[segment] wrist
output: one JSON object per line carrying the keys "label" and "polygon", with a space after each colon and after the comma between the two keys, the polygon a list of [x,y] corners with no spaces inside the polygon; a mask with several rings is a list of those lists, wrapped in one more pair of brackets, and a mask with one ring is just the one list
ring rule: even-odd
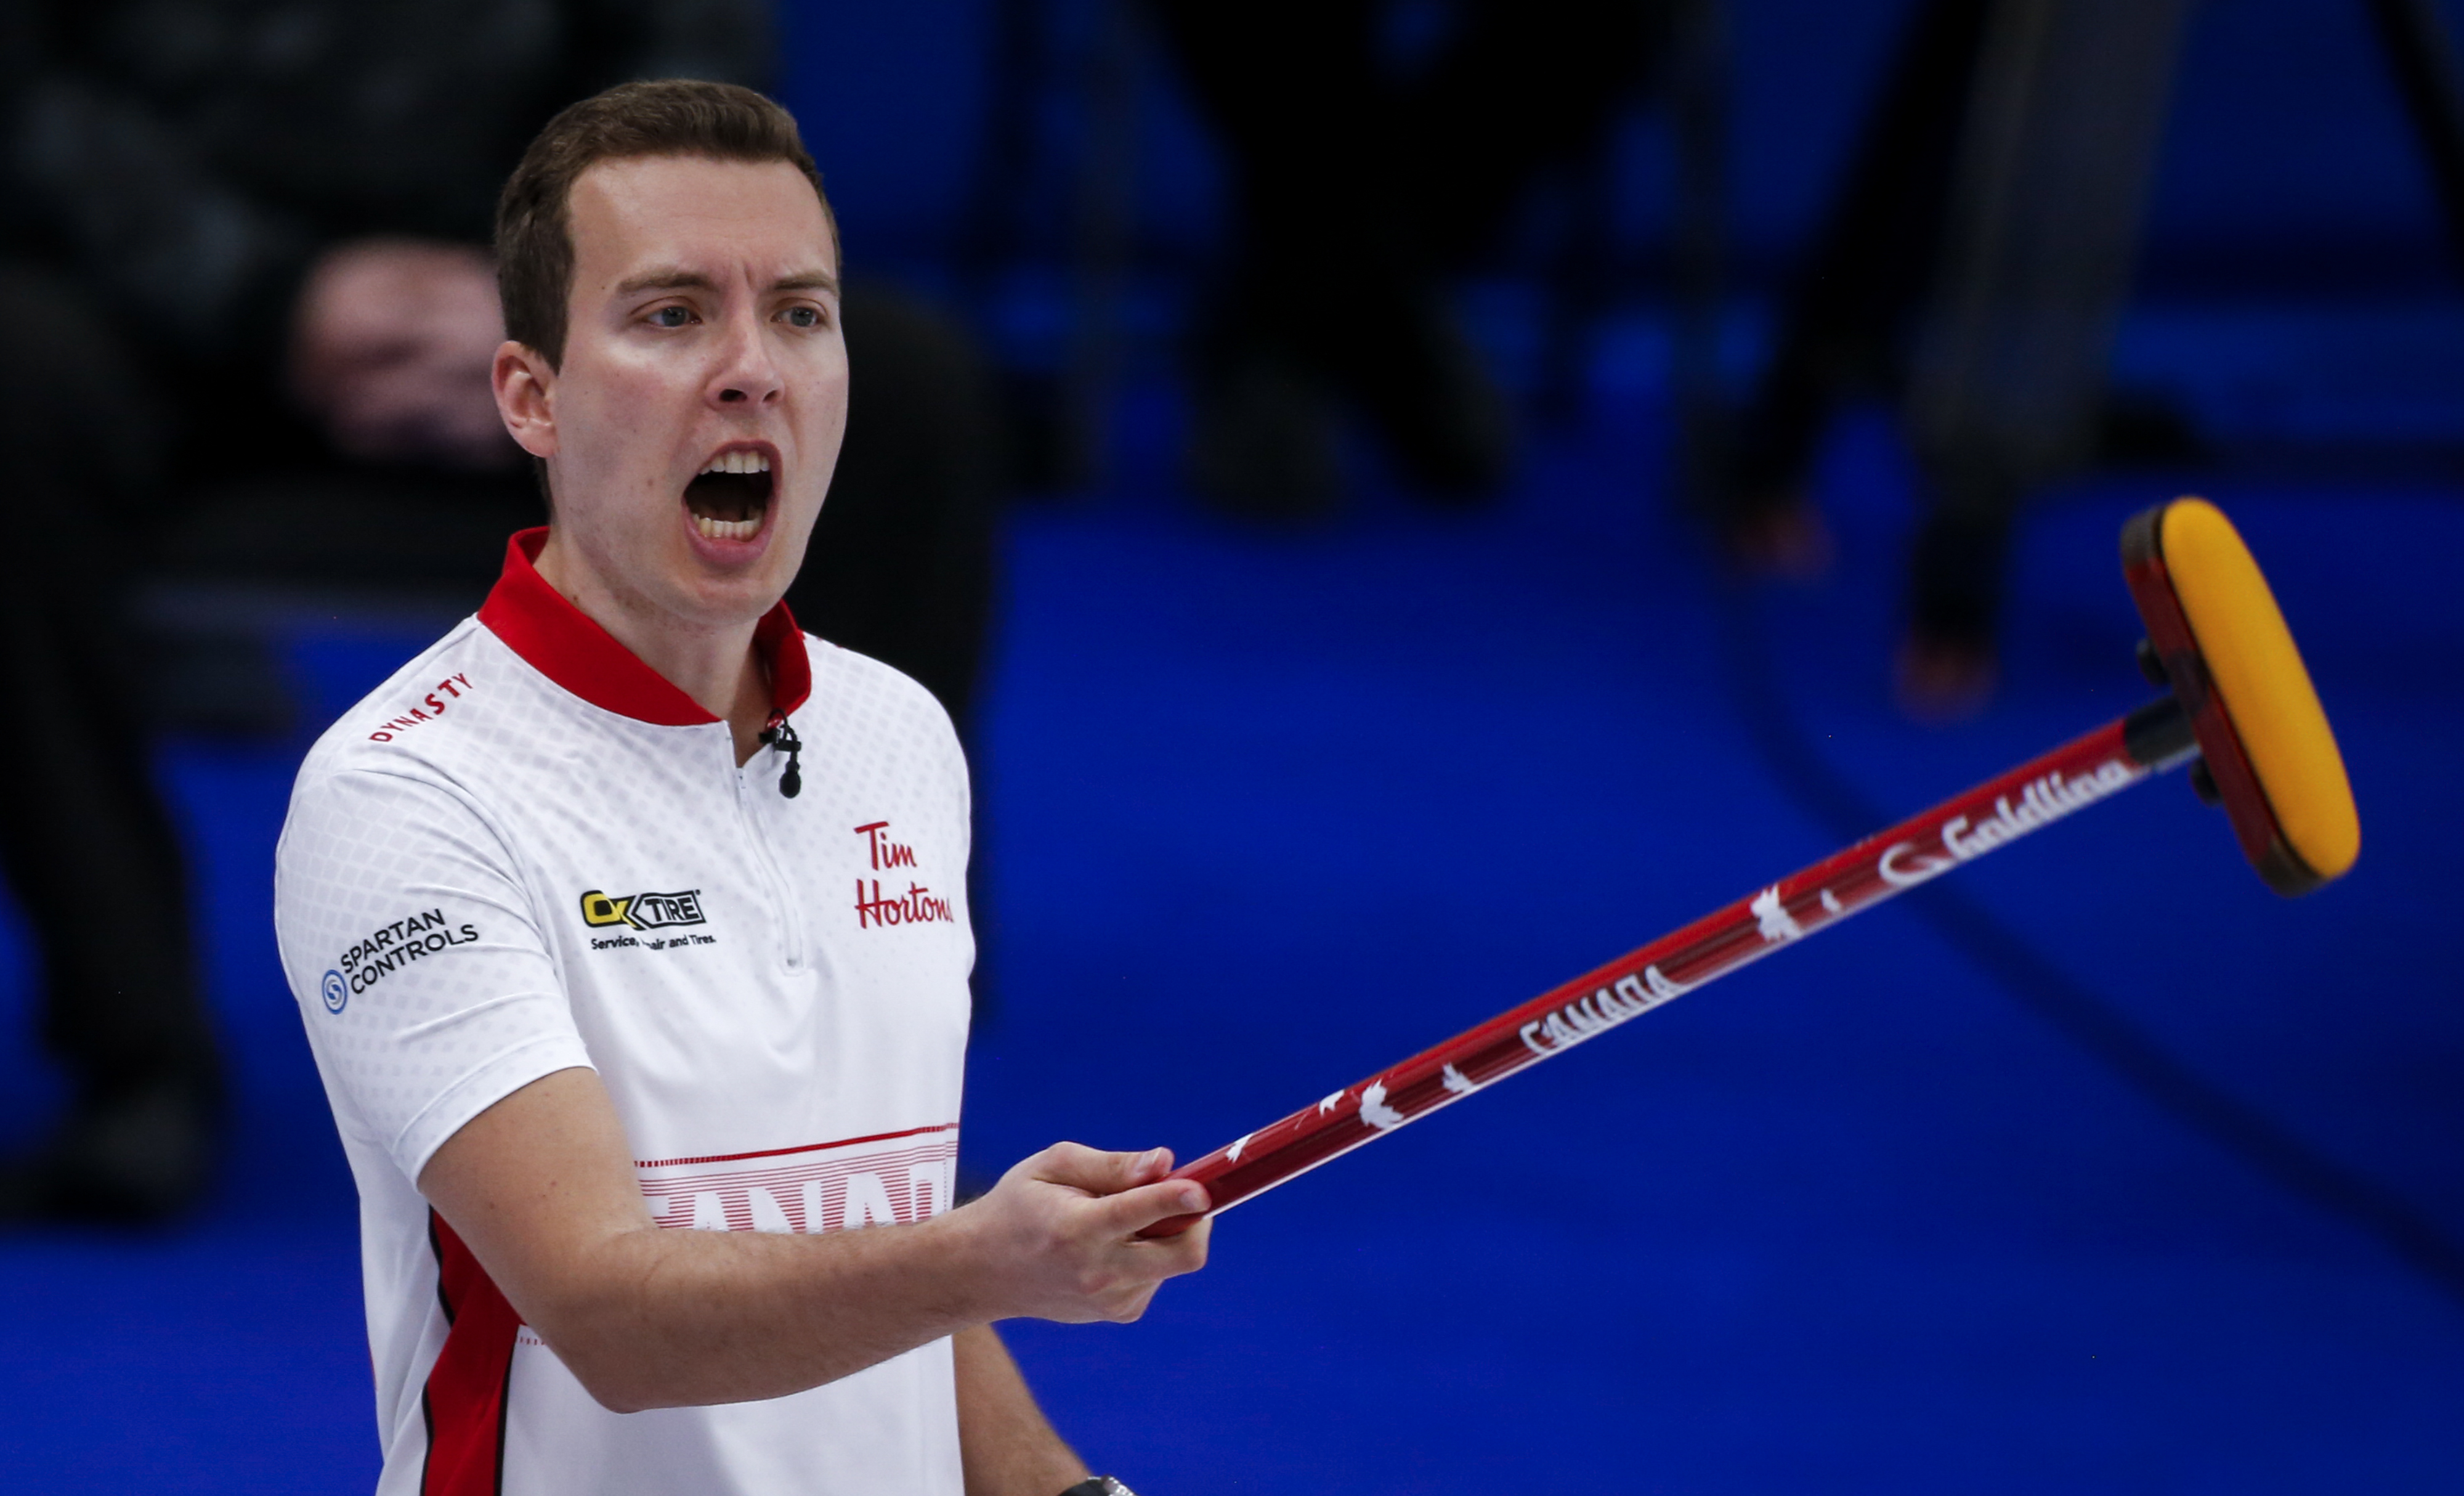
{"label": "wrist", "polygon": [[983,1213],[969,1203],[920,1221],[913,1229],[933,1239],[932,1257],[948,1288],[944,1302],[952,1306],[954,1315],[966,1326],[986,1325],[1020,1315],[1003,1285],[1006,1255],[986,1228]]}

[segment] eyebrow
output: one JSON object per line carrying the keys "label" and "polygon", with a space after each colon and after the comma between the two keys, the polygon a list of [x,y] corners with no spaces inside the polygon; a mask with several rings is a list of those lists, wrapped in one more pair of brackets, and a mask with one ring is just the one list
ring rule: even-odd
{"label": "eyebrow", "polygon": [[[649,291],[716,290],[715,283],[706,275],[677,267],[657,267],[628,278],[619,284],[616,291],[620,297]],[[820,290],[836,296],[840,289],[836,277],[827,272],[810,271],[783,276],[765,289],[773,291]]]}
{"label": "eyebrow", "polygon": [[618,296],[627,296],[646,291],[669,291],[689,289],[715,290],[715,284],[707,275],[676,267],[658,267],[630,277],[620,283],[616,289]]}

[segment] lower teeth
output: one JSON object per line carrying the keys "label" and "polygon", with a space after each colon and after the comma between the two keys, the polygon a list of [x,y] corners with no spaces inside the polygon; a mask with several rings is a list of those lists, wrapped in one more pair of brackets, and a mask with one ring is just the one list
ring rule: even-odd
{"label": "lower teeth", "polygon": [[759,531],[761,521],[759,517],[731,521],[697,514],[693,517],[700,534],[706,538],[716,539],[749,539]]}

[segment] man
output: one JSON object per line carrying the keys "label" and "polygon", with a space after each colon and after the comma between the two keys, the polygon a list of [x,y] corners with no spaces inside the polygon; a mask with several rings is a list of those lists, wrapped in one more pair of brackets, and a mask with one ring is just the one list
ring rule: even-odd
{"label": "man", "polygon": [[918,1492],[1045,1496],[1099,1484],[1045,1422],[989,1325],[1004,1316],[1134,1319],[1161,1280],[1203,1264],[1206,1228],[1147,1243],[1137,1231],[1206,1208],[1202,1188],[1164,1178],[1171,1159],[1057,1146],[1015,1167],[981,1199],[950,1210],[967,1005],[967,777],[945,713],[905,676],[802,634],[780,604],[824,499],[847,410],[835,227],[791,120],[758,94],[724,84],[629,83],[565,110],[536,140],[499,201],[497,253],[506,328],[493,381],[504,426],[545,473],[553,522],[516,537],[487,605],[339,721],[303,764],[278,857],[276,917],[284,957],[359,1184],[386,1492]]}

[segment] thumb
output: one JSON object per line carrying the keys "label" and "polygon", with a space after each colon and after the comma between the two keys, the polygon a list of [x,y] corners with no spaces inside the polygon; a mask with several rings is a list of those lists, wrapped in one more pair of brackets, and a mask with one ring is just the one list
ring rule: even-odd
{"label": "thumb", "polygon": [[1168,1149],[1157,1148],[1143,1154],[1100,1152],[1085,1148],[1066,1147],[1055,1152],[1042,1177],[1049,1182],[1076,1188],[1097,1197],[1110,1197],[1158,1180],[1170,1172],[1174,1158]]}
{"label": "thumb", "polygon": [[1134,1235],[1158,1222],[1184,1217],[1200,1216],[1212,1207],[1206,1187],[1191,1179],[1169,1179],[1123,1192],[1101,1201],[1111,1234],[1124,1236]]}

